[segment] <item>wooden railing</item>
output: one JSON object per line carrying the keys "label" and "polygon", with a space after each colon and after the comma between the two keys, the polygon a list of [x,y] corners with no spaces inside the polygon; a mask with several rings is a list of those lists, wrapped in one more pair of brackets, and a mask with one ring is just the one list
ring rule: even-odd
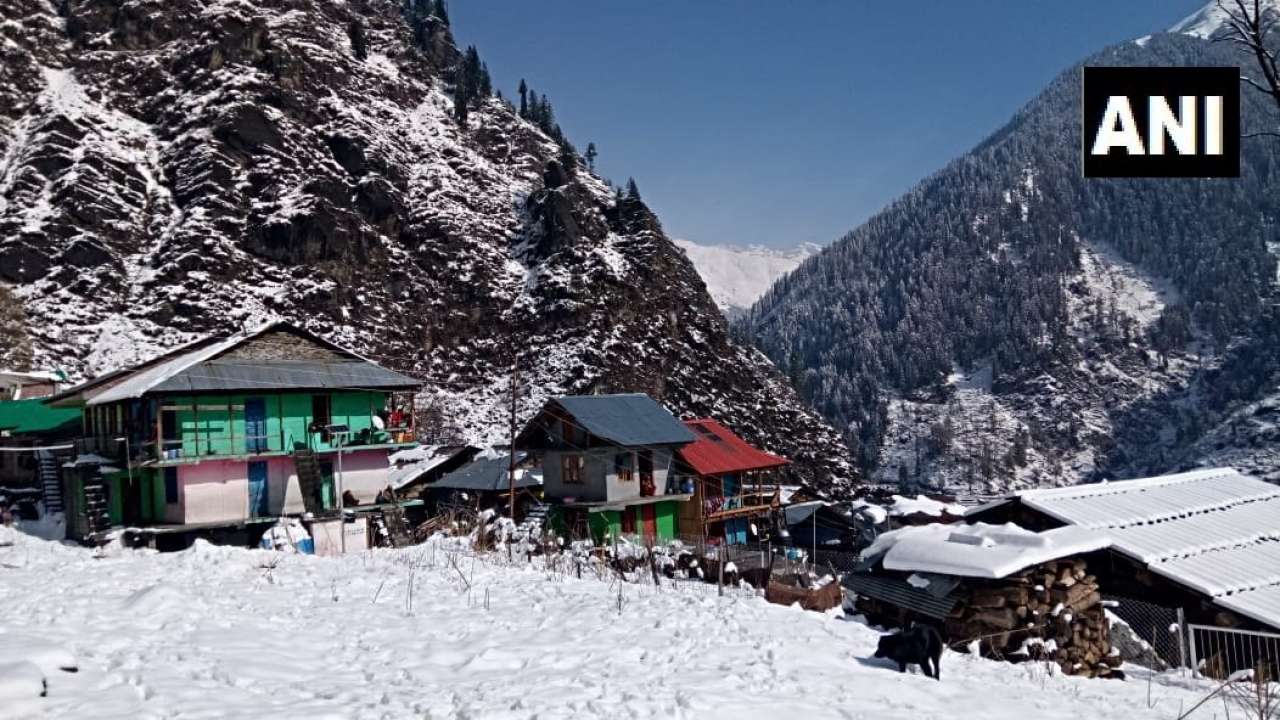
{"label": "wooden railing", "polygon": [[717,496],[705,498],[703,502],[704,516],[707,521],[715,521],[757,514],[780,506],[780,495],[777,489],[757,491],[746,491],[728,496]]}

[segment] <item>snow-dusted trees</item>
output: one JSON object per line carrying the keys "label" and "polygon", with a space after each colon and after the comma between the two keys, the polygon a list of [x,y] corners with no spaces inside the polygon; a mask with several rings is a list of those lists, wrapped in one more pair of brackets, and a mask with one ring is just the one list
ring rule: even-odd
{"label": "snow-dusted trees", "polygon": [[29,369],[32,361],[32,351],[26,328],[26,319],[24,310],[20,301],[5,284],[0,283],[0,367],[24,370]]}
{"label": "snow-dusted trees", "polygon": [[366,60],[368,56],[368,51],[367,40],[363,23],[360,19],[353,19],[348,26],[348,34],[351,46],[352,54],[357,60]]}

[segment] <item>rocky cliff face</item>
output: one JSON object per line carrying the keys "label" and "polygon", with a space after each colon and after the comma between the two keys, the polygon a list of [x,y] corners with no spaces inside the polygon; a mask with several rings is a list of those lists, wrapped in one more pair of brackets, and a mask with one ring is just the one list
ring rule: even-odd
{"label": "rocky cliff face", "polygon": [[[84,376],[129,362],[200,334],[234,328],[272,316],[284,316],[428,381],[427,397],[448,425],[475,442],[505,438],[511,366],[520,363],[519,412],[527,416],[551,393],[599,391],[648,391],[682,414],[718,416],[749,438],[798,460],[798,477],[841,487],[853,480],[837,435],[807,411],[761,353],[736,345],[689,261],[667,240],[657,219],[639,200],[620,198],[498,98],[480,99],[463,125],[455,120],[449,79],[460,58],[444,22],[410,27],[397,1],[69,0],[0,0],[0,274],[23,301],[37,361]],[[354,58],[348,29],[359,21],[369,46],[366,60]]]}

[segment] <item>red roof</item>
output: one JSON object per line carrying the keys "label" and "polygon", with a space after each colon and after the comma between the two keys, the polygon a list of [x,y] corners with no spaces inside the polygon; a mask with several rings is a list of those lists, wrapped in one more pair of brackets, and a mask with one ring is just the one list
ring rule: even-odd
{"label": "red roof", "polygon": [[699,475],[714,475],[778,467],[791,463],[788,459],[768,453],[751,446],[723,425],[711,418],[683,421],[697,438],[694,442],[679,448],[678,453],[683,461],[693,468]]}

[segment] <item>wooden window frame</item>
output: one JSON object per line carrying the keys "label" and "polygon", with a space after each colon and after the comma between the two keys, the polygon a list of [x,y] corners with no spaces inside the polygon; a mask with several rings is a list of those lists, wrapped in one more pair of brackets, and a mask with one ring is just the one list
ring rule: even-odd
{"label": "wooden window frame", "polygon": [[[620,482],[631,482],[635,480],[634,458],[631,452],[624,452],[618,453],[614,456],[614,467],[616,476]],[[625,457],[625,465],[623,461]]]}
{"label": "wooden window frame", "polygon": [[582,455],[576,454],[563,454],[560,456],[561,468],[561,480],[563,484],[570,485],[585,485],[584,471],[585,465],[585,460]]}

